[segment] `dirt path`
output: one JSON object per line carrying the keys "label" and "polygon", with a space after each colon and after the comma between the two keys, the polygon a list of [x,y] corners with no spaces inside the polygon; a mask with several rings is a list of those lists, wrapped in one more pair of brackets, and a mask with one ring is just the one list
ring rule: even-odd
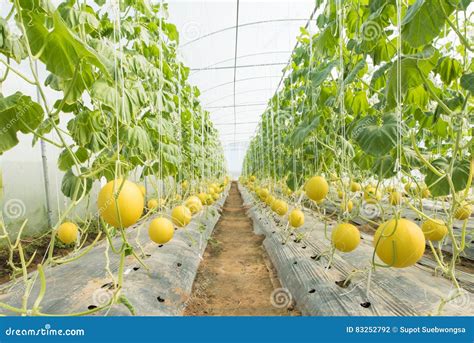
{"label": "dirt path", "polygon": [[228,196],[223,207],[223,212],[206,250],[193,286],[193,291],[184,315],[206,315],[229,316],[241,315],[254,316],[269,316],[298,315],[297,311],[293,309],[291,304],[282,307],[271,303],[280,304],[277,293],[273,291],[281,287],[274,271],[262,245],[263,236],[254,235],[252,220],[246,215],[242,199],[235,182],[233,182]]}

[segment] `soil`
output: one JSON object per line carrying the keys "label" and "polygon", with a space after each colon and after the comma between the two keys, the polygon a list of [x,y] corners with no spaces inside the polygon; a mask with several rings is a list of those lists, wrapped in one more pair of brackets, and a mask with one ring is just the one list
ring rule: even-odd
{"label": "soil", "polygon": [[300,315],[291,301],[278,302],[278,293],[281,287],[275,271],[262,245],[264,236],[256,235],[253,231],[253,223],[246,213],[241,196],[237,187],[237,183],[233,182],[227,199],[224,204],[221,217],[210,240],[199,268],[193,287],[193,291],[184,314],[188,316],[210,315],[221,316],[289,316]]}
{"label": "soil", "polygon": [[[34,254],[35,254],[31,262],[27,268],[28,272],[36,271],[38,264],[42,263],[45,257],[48,253],[48,249],[50,242],[50,235],[44,235],[41,237],[25,237],[20,240],[25,254],[25,258],[28,262]],[[12,267],[8,264],[9,250],[5,247],[0,247],[0,285],[9,282],[12,278]],[[61,247],[56,246],[54,250],[54,257],[64,257],[70,254],[73,248],[62,245]],[[13,254],[12,262],[18,267],[21,267],[20,257],[17,250]],[[82,245],[85,247],[92,243],[96,236],[89,235],[86,242]]]}

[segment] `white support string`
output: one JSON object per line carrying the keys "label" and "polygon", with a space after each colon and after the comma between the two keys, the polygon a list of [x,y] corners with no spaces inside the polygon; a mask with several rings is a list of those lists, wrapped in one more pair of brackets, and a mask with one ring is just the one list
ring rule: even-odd
{"label": "white support string", "polygon": [[[401,179],[401,169],[402,147],[402,81],[402,71],[401,67],[402,57],[402,36],[401,32],[402,8],[401,0],[396,0],[397,14],[397,71],[396,69],[397,75],[396,100],[397,132],[397,156],[395,164],[396,180],[397,184],[400,185]],[[396,207],[398,212],[400,211],[401,205],[398,201]]]}

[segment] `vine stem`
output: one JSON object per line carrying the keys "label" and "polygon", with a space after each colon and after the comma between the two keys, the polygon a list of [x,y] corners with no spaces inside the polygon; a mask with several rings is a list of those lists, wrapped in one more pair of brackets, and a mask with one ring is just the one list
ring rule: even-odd
{"label": "vine stem", "polygon": [[417,70],[425,85],[427,89],[430,94],[435,100],[443,109],[447,114],[451,117],[455,116],[454,112],[440,99],[431,87],[431,84],[420,69],[417,66]]}
{"label": "vine stem", "polygon": [[0,63],[2,63],[6,68],[6,69],[11,71],[18,76],[28,83],[32,85],[36,85],[36,83],[34,80],[30,80],[29,78],[19,71],[12,67],[11,66],[10,64],[6,62],[2,59],[0,59]]}
{"label": "vine stem", "polygon": [[474,48],[473,48],[468,40],[459,30],[455,24],[451,21],[444,8],[440,3],[439,6],[442,10],[446,21],[448,24],[453,30],[459,38],[461,42],[469,51],[474,52]]}

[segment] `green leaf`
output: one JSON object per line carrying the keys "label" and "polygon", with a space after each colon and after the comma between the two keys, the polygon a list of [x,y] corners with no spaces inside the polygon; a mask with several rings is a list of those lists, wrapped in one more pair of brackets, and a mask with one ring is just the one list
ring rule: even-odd
{"label": "green leaf", "polygon": [[127,142],[126,147],[127,150],[135,150],[141,153],[146,154],[150,153],[152,150],[152,145],[149,137],[145,129],[139,126],[132,127],[125,127],[121,129],[120,136],[120,141]]}
{"label": "green leaf", "polygon": [[367,116],[361,119],[355,126],[352,132],[352,138],[357,142],[364,152],[373,156],[382,156],[388,154],[392,148],[396,146],[398,130],[397,119],[395,115],[391,114],[387,114],[380,118],[373,116]]}
{"label": "green leaf", "polygon": [[387,70],[391,68],[392,64],[393,63],[387,63],[382,66],[373,72],[371,81],[370,85],[372,89],[373,88],[377,90],[381,88],[386,85],[386,79],[385,74]]}
{"label": "green leaf", "polygon": [[[423,84],[423,76],[427,77],[430,71],[435,67],[438,56],[438,53],[431,47],[427,47],[424,51],[415,55],[403,58],[401,62],[401,86],[402,96],[405,96],[409,88],[415,88]],[[385,95],[387,103],[387,109],[393,109],[396,105],[396,98],[398,73],[397,69],[398,61],[395,61],[388,72],[387,83],[385,89]]]}
{"label": "green leaf", "polygon": [[474,95],[474,73],[468,73],[470,74],[465,74],[461,77],[460,82],[460,83],[462,87],[470,92]]}
{"label": "green leaf", "polygon": [[385,155],[387,156],[382,156],[376,159],[375,158],[375,163],[373,165],[372,170],[374,174],[378,175],[379,179],[388,178],[389,178],[395,175],[395,159],[390,155]]}
{"label": "green leaf", "polygon": [[6,21],[2,18],[0,18],[0,53],[1,53],[19,63],[28,56],[25,44],[25,40],[13,33]]}
{"label": "green leaf", "polygon": [[107,133],[107,129],[113,122],[112,118],[106,113],[107,112],[83,110],[73,119],[69,121],[67,127],[74,141],[80,146],[86,147],[92,151],[97,152],[103,148],[109,146]]}
{"label": "green leaf", "polygon": [[[66,171],[71,168],[74,164],[74,160],[73,157],[69,151],[70,150],[64,149],[61,153],[58,158],[58,168],[62,171]],[[73,152],[73,153],[77,160],[81,163],[85,162],[88,158],[88,151],[84,148],[80,147],[75,151],[77,152]],[[69,148],[72,149],[72,147]]]}
{"label": "green leaf", "polygon": [[449,57],[443,57],[439,62],[438,67],[437,65],[436,71],[440,76],[442,81],[447,85],[449,85],[461,75],[462,71],[462,67],[461,63],[457,60]]}
{"label": "green leaf", "polygon": [[93,31],[98,30],[100,23],[94,11],[90,6],[84,5],[80,5],[80,8],[74,8],[75,4],[68,2],[64,2],[59,5],[57,9],[64,21],[68,24],[70,28],[80,30],[84,30],[89,33]]}
{"label": "green leaf", "polygon": [[353,160],[354,162],[360,169],[365,170],[370,170],[372,167],[374,162],[374,158],[372,156],[365,153],[361,150],[358,150]]}
{"label": "green leaf", "polygon": [[89,193],[92,187],[92,179],[82,179],[76,176],[72,171],[73,170],[68,170],[65,174],[62,181],[61,188],[62,193],[67,197],[74,200],[73,198],[81,196],[85,188],[85,194]]}
{"label": "green leaf", "polygon": [[129,124],[131,121],[141,110],[146,101],[146,93],[142,85],[138,82],[128,87],[122,92],[118,89],[102,79],[98,79],[92,86],[91,93],[91,97],[109,108],[111,111],[118,112],[120,120],[125,124]]}
{"label": "green leaf", "polygon": [[177,29],[175,25],[170,23],[164,23],[163,28],[163,29],[170,40],[174,41],[178,43],[179,43],[179,34]]}
{"label": "green leaf", "polygon": [[426,107],[428,103],[429,99],[429,95],[428,93],[422,85],[419,86],[414,88],[409,88],[407,91],[405,102],[407,104],[414,105],[419,108],[422,109]]}
{"label": "green leaf", "polygon": [[365,59],[361,59],[354,67],[344,80],[344,84],[347,85],[354,81],[359,72],[365,68],[366,67],[366,63]]}
{"label": "green leaf", "polygon": [[353,114],[357,115],[361,114],[366,113],[369,108],[369,105],[366,93],[365,91],[360,91],[356,93],[355,93],[353,97],[349,101],[348,105],[352,111]]}
{"label": "green leaf", "polygon": [[[453,165],[453,170],[452,179],[455,192],[463,190],[466,188],[470,172],[470,162],[467,158],[463,160],[456,160]],[[451,190],[446,176],[441,178],[435,174],[429,169],[427,168],[425,182],[433,196],[445,196],[451,194]],[[443,172],[449,170],[450,161],[445,158],[439,158],[431,162],[434,167]]]}
{"label": "green leaf", "polygon": [[316,70],[311,73],[310,77],[312,81],[312,85],[313,87],[317,87],[320,85],[327,79],[331,72],[333,68],[337,65],[337,61],[332,61],[328,63],[323,65],[322,65],[316,69]]}
{"label": "green leaf", "polygon": [[430,43],[434,38],[438,36],[445,23],[445,17],[443,9],[449,16],[455,8],[446,0],[417,0],[413,5],[409,7],[402,21],[402,39],[415,48],[423,46]]}
{"label": "green leaf", "polygon": [[47,77],[45,81],[45,85],[48,86],[57,91],[63,91],[65,96],[64,100],[66,105],[74,105],[78,99],[80,99],[85,90],[91,86],[94,80],[93,77],[92,72],[89,67],[82,68],[82,66],[79,66],[77,76],[72,79],[64,79],[52,74]]}
{"label": "green leaf", "polygon": [[419,168],[424,165],[423,164],[423,163],[413,149],[409,147],[403,146],[402,149],[402,166],[407,166],[407,167],[411,173],[412,168]]}
{"label": "green leaf", "polygon": [[[423,82],[422,78],[415,59],[403,59],[401,63],[401,84],[402,96],[406,94],[408,88],[414,88],[420,86]],[[397,73],[397,66],[399,62],[395,61],[389,71],[387,79],[387,84],[385,90],[385,95],[387,102],[388,109],[394,108],[396,105],[396,101],[397,83],[398,78]]]}
{"label": "green leaf", "polygon": [[34,10],[41,11],[49,12],[53,12],[55,9],[54,5],[52,4],[50,0],[19,0],[20,7],[24,9]]}
{"label": "green leaf", "polygon": [[295,148],[300,146],[305,140],[316,128],[319,124],[320,116],[317,116],[313,118],[308,117],[303,120],[298,127],[294,130],[292,135],[291,135],[288,143],[292,145]]}
{"label": "green leaf", "polygon": [[336,35],[332,32],[331,25],[328,25],[320,34],[316,36],[314,40],[312,45],[317,55],[326,56],[330,56],[334,55],[337,46],[337,42]]}
{"label": "green leaf", "polygon": [[27,134],[30,133],[37,129],[43,119],[44,115],[42,107],[28,96],[26,96],[19,92],[7,97],[0,97],[0,155],[17,145],[19,141],[17,135],[18,131]]}
{"label": "green leaf", "polygon": [[379,65],[383,61],[390,62],[395,55],[396,51],[396,43],[394,38],[392,41],[388,41],[384,38],[380,38],[370,54],[372,57],[375,65]]}
{"label": "green leaf", "polygon": [[23,11],[22,15],[26,25],[26,31],[29,43],[33,54],[38,55],[40,60],[45,64],[47,70],[60,77],[66,79],[72,79],[76,68],[83,62],[87,65],[94,65],[107,75],[107,70],[94,51],[76,37],[72,31],[67,27],[57,12],[52,15],[54,29],[50,30],[44,24],[46,17],[42,14],[30,11]]}

